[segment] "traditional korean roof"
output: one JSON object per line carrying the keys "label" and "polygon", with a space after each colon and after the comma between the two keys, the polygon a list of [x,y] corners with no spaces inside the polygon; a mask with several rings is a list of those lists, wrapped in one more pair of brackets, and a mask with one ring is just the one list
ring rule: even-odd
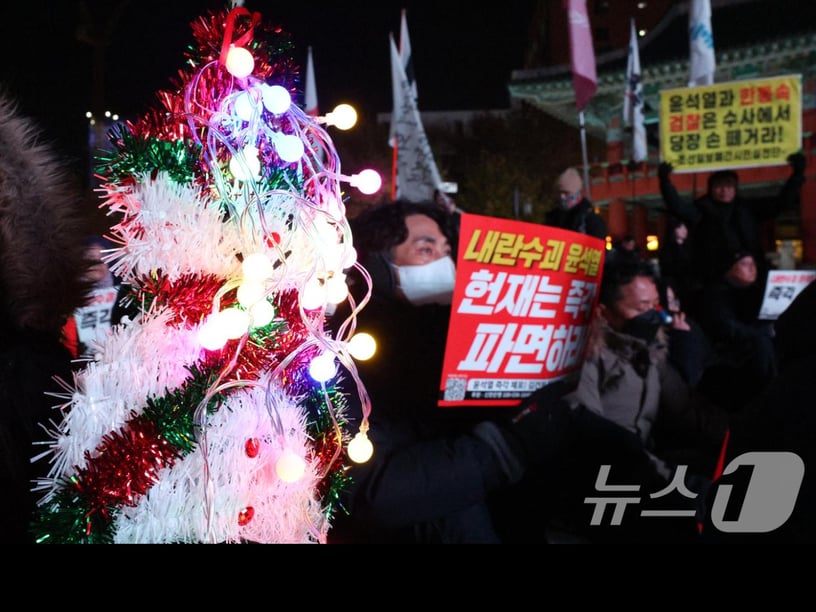
{"label": "traditional korean roof", "polygon": [[[802,74],[803,83],[816,82],[816,0],[712,0],[712,27],[717,65],[715,83],[793,74]],[[682,2],[671,7],[657,25],[640,40],[640,58],[646,107],[645,119],[646,125],[658,123],[659,95],[661,90],[686,87],[689,73],[688,50],[688,2]],[[511,101],[529,103],[571,125],[578,125],[570,65],[566,64],[546,68],[513,71],[509,85]],[[588,133],[605,140],[611,121],[621,114],[625,87],[627,47],[596,56],[597,92],[584,110]],[[816,87],[803,87],[803,109],[816,108]]]}

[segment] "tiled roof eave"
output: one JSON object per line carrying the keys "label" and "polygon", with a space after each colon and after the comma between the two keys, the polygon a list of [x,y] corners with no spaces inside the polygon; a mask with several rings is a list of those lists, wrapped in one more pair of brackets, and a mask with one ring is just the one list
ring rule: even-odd
{"label": "tiled roof eave", "polygon": [[[755,65],[791,66],[800,63],[802,68],[809,69],[816,54],[816,33],[809,33],[762,44],[730,49],[717,54],[717,81],[734,80],[731,75],[748,74]],[[512,98],[530,101],[534,97],[538,105],[568,103],[574,96],[571,73],[568,67],[559,67],[558,70],[549,71],[549,76],[542,79],[535,79],[536,71],[517,71],[508,87]],[[686,86],[689,69],[688,60],[670,60],[664,62],[643,66],[643,80],[647,93]],[[620,95],[625,86],[625,69],[599,73],[597,96]]]}

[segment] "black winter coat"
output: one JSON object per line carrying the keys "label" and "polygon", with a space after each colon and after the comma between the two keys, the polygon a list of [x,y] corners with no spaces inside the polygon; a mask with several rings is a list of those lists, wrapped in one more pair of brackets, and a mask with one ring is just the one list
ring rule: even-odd
{"label": "black winter coat", "polygon": [[[816,283],[807,286],[776,322],[775,346],[780,370],[763,395],[746,409],[744,415],[732,422],[730,439],[725,465],[746,453],[792,453],[798,456],[804,464],[804,476],[790,516],[780,527],[763,533],[723,533],[711,525],[706,529],[707,537],[717,543],[747,543],[816,544],[816,411],[814,407],[816,384],[813,374],[816,369],[816,320],[813,315],[816,310]],[[777,478],[793,482],[793,472],[778,473]],[[748,488],[744,482],[734,487],[734,491],[745,495]],[[731,480],[752,471],[740,469],[740,473],[728,476]],[[743,500],[737,499],[732,504],[738,506]]]}
{"label": "black winter coat", "polygon": [[32,466],[31,459],[47,449],[33,443],[50,439],[42,426],[61,421],[61,414],[52,408],[61,400],[45,394],[64,391],[53,378],[58,376],[67,383],[72,383],[70,353],[61,342],[61,331],[69,316],[84,302],[91,283],[82,278],[90,263],[85,260],[84,238],[89,234],[88,206],[60,160],[39,142],[38,133],[32,124],[18,113],[14,103],[0,95],[0,501],[0,543],[32,543],[28,530],[37,499],[32,490],[34,476],[46,476],[42,462]]}
{"label": "black winter coat", "polygon": [[782,212],[795,209],[799,202],[799,194],[805,179],[802,175],[793,173],[776,196],[757,198],[743,198],[738,193],[733,202],[726,204],[714,202],[709,193],[691,203],[682,199],[668,177],[660,179],[661,194],[669,212],[686,223],[693,241],[692,262],[693,268],[704,283],[719,277],[735,252],[747,249],[754,257],[761,275],[768,267],[761,239],[762,224],[779,216]]}
{"label": "black winter coat", "polygon": [[[462,409],[441,409],[437,402],[451,307],[430,304],[418,307],[396,300],[375,299],[362,310],[356,331],[372,333],[378,343],[378,352],[372,360],[358,363],[357,367],[372,401],[369,437],[374,445],[374,456],[367,464],[352,466],[349,473],[353,483],[344,501],[346,513],[339,513],[328,536],[332,543],[494,543],[498,541],[486,503],[491,487],[492,456],[489,446],[471,433],[471,428],[485,412]],[[357,431],[352,417],[350,431]]]}
{"label": "black winter coat", "polygon": [[580,202],[568,210],[558,207],[551,209],[545,216],[544,224],[550,226],[577,232],[605,240],[607,236],[607,225],[603,218],[594,211],[592,204],[584,197]]}

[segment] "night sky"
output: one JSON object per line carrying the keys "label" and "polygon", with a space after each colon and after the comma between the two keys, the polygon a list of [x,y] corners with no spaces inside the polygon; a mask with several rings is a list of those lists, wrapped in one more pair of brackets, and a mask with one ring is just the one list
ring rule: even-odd
{"label": "night sky", "polygon": [[[506,0],[499,11],[491,12],[467,2],[386,0],[369,3],[337,1],[284,3],[270,0],[247,0],[244,6],[291,33],[295,45],[294,60],[305,68],[307,46],[313,49],[320,112],[326,112],[342,101],[358,106],[363,121],[376,121],[376,113],[391,111],[391,82],[388,34],[393,32],[398,41],[401,9],[406,8],[419,90],[419,106],[422,111],[508,108],[507,84],[512,70],[522,68],[534,0]],[[107,108],[125,118],[135,118],[155,103],[155,92],[165,88],[183,64],[185,48],[192,42],[190,22],[210,9],[226,6],[224,2],[203,0],[61,0],[44,6],[27,3],[2,3],[0,27],[4,60],[0,62],[0,85],[20,101],[22,110],[36,120],[68,155],[78,155],[86,135],[85,111],[91,109],[93,98],[94,47],[77,36],[84,6],[90,9],[94,23],[104,26],[117,5],[125,6],[106,43],[96,47],[104,56],[104,96]],[[103,41],[99,28],[92,38]]]}

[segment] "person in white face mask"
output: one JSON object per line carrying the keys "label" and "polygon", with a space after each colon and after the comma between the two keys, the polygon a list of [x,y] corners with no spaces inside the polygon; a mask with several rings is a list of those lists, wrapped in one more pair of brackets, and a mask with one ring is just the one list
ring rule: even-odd
{"label": "person in white face mask", "polygon": [[[508,409],[440,409],[437,404],[455,281],[455,264],[450,244],[455,231],[449,213],[434,204],[395,202],[372,207],[350,221],[359,262],[371,277],[372,290],[369,301],[358,314],[356,331],[370,333],[377,341],[377,352],[371,360],[356,363],[359,375],[371,399],[370,436],[375,452],[368,464],[352,465],[348,473],[353,485],[339,502],[345,512],[339,512],[329,533],[329,543],[501,543],[501,531],[495,524],[488,499],[518,482],[523,475],[525,459],[515,435],[493,423],[493,418],[509,419]],[[357,305],[365,298],[368,287],[356,270],[349,270],[349,286]],[[330,321],[342,324],[348,313],[349,304],[343,304]],[[348,413],[352,431],[360,408],[350,405]],[[341,385],[349,384],[349,402],[357,398],[350,375]]]}
{"label": "person in white face mask", "polygon": [[395,270],[397,290],[413,305],[433,304],[451,304],[455,281],[456,272],[449,241],[439,224],[431,217],[424,214],[412,214],[405,217],[405,223],[408,233],[407,238],[392,250],[391,263]]}

